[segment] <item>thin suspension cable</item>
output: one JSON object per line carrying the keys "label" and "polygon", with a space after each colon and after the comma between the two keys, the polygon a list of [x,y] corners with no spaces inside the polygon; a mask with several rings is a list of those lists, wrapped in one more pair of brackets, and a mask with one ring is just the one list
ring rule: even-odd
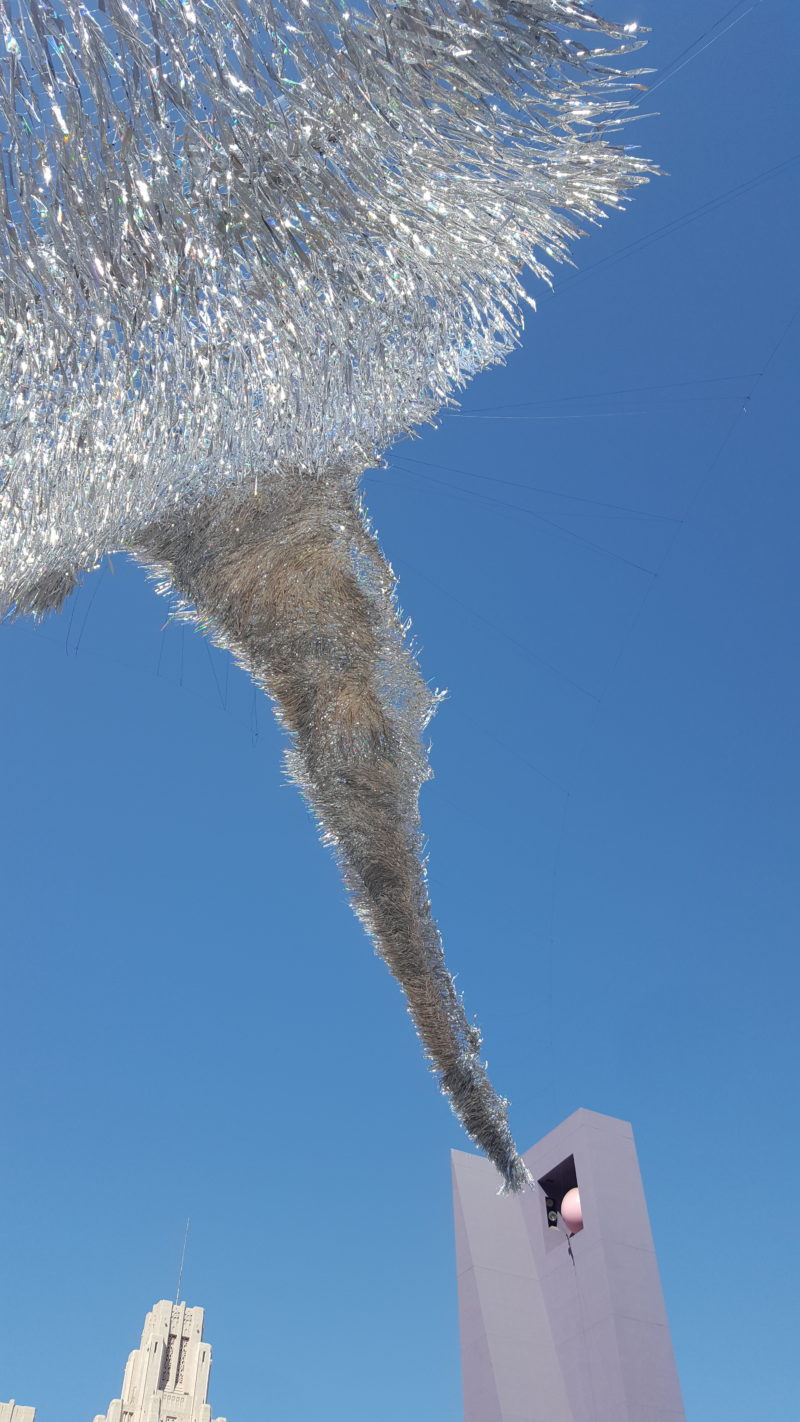
{"label": "thin suspension cable", "polygon": [[576,282],[603,266],[614,264],[658,241],[749,191],[788,168],[800,159],[800,151],[776,164],[718,194],[714,197],[682,214],[605,257],[599,259],[567,277],[551,290],[551,295],[556,296]]}
{"label": "thin suspension cable", "polygon": [[[716,34],[712,33],[738,8],[742,0],[737,0],[737,4],[733,5],[724,15],[688,46],[668,65],[662,78],[654,85],[648,88],[648,98],[664,84],[673,78],[744,19],[758,7],[762,0],[757,0]],[[711,36],[701,48],[695,49],[707,36]]]}
{"label": "thin suspension cable", "polygon": [[[555,529],[567,538],[575,541],[603,555],[620,562],[652,577],[654,571],[644,565],[606,548],[590,539],[563,526],[545,515],[534,510],[486,495],[477,496],[486,504],[507,508],[516,513],[523,512],[533,519]],[[439,479],[431,475],[431,481],[455,490],[459,495],[463,495],[463,490],[449,481]]]}
{"label": "thin suspension cable", "polygon": [[[541,509],[504,500],[502,507],[523,513],[570,519],[585,519],[620,524],[636,521],[647,521],[647,516],[617,514],[582,510],[555,508]],[[425,497],[430,492],[436,496],[449,497],[456,501],[472,501],[483,507],[492,502],[489,496],[483,494],[478,490],[462,488],[448,495],[437,489],[429,491],[425,486],[421,487],[407,482],[395,482],[381,478],[380,487],[407,491]],[[398,474],[427,480],[431,477],[421,471],[409,468],[398,463],[394,466]],[[653,516],[651,522],[655,524],[660,521],[677,524],[677,519],[658,520],[658,516]]]}
{"label": "thin suspension cable", "polygon": [[[619,390],[588,390],[579,395],[554,395],[550,399],[505,401],[503,405],[478,405],[471,411],[474,416],[493,410],[517,410],[535,405],[562,405],[579,400],[611,400],[622,395],[648,395],[660,390],[683,390],[690,385],[722,385],[731,380],[755,380],[758,370],[746,370],[732,375],[704,375],[698,380],[676,380],[660,381],[655,385],[626,385]],[[696,400],[729,400],[729,395],[696,395]],[[687,404],[680,398],[676,398],[675,404]]]}
{"label": "thin suspension cable", "polygon": [[[544,486],[533,485],[499,476],[483,474],[442,463],[418,459],[404,454],[394,458],[393,464],[401,458],[403,462],[422,465],[426,467],[440,470],[487,482],[521,489],[527,492],[538,493],[612,510],[642,518],[671,523],[681,522],[672,516],[642,510],[608,501],[564,492]],[[510,507],[517,507],[511,503]]]}
{"label": "thin suspension cable", "polygon": [[669,415],[675,404],[705,403],[713,401],[742,400],[748,398],[735,393],[722,396],[712,396],[691,398],[662,403],[633,410],[601,411],[590,411],[572,414],[523,414],[511,415],[500,413],[464,411],[447,412],[446,417],[467,419],[521,421],[532,422],[575,421],[591,419],[608,419],[631,418],[661,413]]}
{"label": "thin suspension cable", "polygon": [[[591,392],[525,401],[506,402],[490,406],[474,407],[470,413],[481,413],[499,410],[528,407],[547,406],[603,398],[615,398],[635,394],[656,393],[663,390],[685,388],[690,386],[726,383],[736,380],[753,379],[760,372],[743,372],[724,376],[699,378],[672,382],[661,382],[656,384]],[[728,395],[722,396],[710,395],[684,398],[676,397],[673,403],[688,403],[691,399],[710,400],[733,397]]]}

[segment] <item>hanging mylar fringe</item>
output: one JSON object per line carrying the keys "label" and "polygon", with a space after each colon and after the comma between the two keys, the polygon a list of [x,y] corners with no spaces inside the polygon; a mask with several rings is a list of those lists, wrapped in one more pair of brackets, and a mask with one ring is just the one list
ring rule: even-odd
{"label": "hanging mylar fringe", "polygon": [[615,143],[634,76],[614,69],[617,57],[640,45],[635,26],[606,23],[577,0],[358,0],[347,9],[331,0],[53,0],[0,0],[1,259],[0,611],[44,613],[58,604],[107,550],[127,549],[161,574],[216,641],[228,647],[272,697],[292,740],[288,763],[339,858],[356,910],[403,988],[425,1050],[466,1129],[515,1189],[527,1178],[479,1053],[480,1043],[447,972],[425,885],[416,798],[428,767],[422,737],[436,701],[419,675],[398,619],[391,572],[370,535],[359,501],[358,480],[394,440],[435,415],[472,374],[507,354],[521,330],[522,267],[545,277],[585,221],[596,221],[649,173],[648,163]]}

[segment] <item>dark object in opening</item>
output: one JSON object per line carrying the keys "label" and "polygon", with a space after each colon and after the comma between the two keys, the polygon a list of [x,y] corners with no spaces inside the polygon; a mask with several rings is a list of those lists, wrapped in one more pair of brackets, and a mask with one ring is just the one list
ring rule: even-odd
{"label": "dark object in opening", "polygon": [[559,1228],[561,1203],[568,1191],[578,1186],[574,1157],[570,1155],[545,1175],[539,1178],[538,1183],[544,1194],[547,1223],[549,1229]]}

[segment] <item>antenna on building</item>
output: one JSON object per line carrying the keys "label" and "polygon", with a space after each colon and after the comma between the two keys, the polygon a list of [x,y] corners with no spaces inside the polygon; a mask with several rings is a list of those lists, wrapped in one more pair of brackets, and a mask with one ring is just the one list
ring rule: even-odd
{"label": "antenna on building", "polygon": [[175,1300],[176,1305],[179,1303],[184,1267],[185,1258],[190,1225],[190,1220],[187,1216],[184,1234],[177,1281]]}

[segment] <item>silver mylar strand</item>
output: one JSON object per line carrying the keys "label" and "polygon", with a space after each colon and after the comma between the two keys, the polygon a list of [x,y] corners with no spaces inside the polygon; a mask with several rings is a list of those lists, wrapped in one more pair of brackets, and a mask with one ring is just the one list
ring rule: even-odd
{"label": "silver mylar strand", "polygon": [[635,76],[614,69],[617,57],[641,45],[635,26],[602,21],[579,0],[360,0],[349,6],[329,0],[0,0],[1,307],[0,312],[0,612],[47,612],[106,551],[126,549],[163,574],[191,614],[268,690],[291,737],[289,764],[339,858],[356,909],[406,994],[423,1046],[462,1122],[515,1189],[527,1178],[479,1053],[480,1042],[449,977],[426,893],[417,800],[428,765],[422,738],[435,701],[418,673],[395,608],[393,577],[371,536],[359,503],[358,480],[394,440],[435,415],[473,373],[504,357],[521,331],[523,266],[544,277],[585,221],[596,221],[650,173],[649,164],[615,142]]}

